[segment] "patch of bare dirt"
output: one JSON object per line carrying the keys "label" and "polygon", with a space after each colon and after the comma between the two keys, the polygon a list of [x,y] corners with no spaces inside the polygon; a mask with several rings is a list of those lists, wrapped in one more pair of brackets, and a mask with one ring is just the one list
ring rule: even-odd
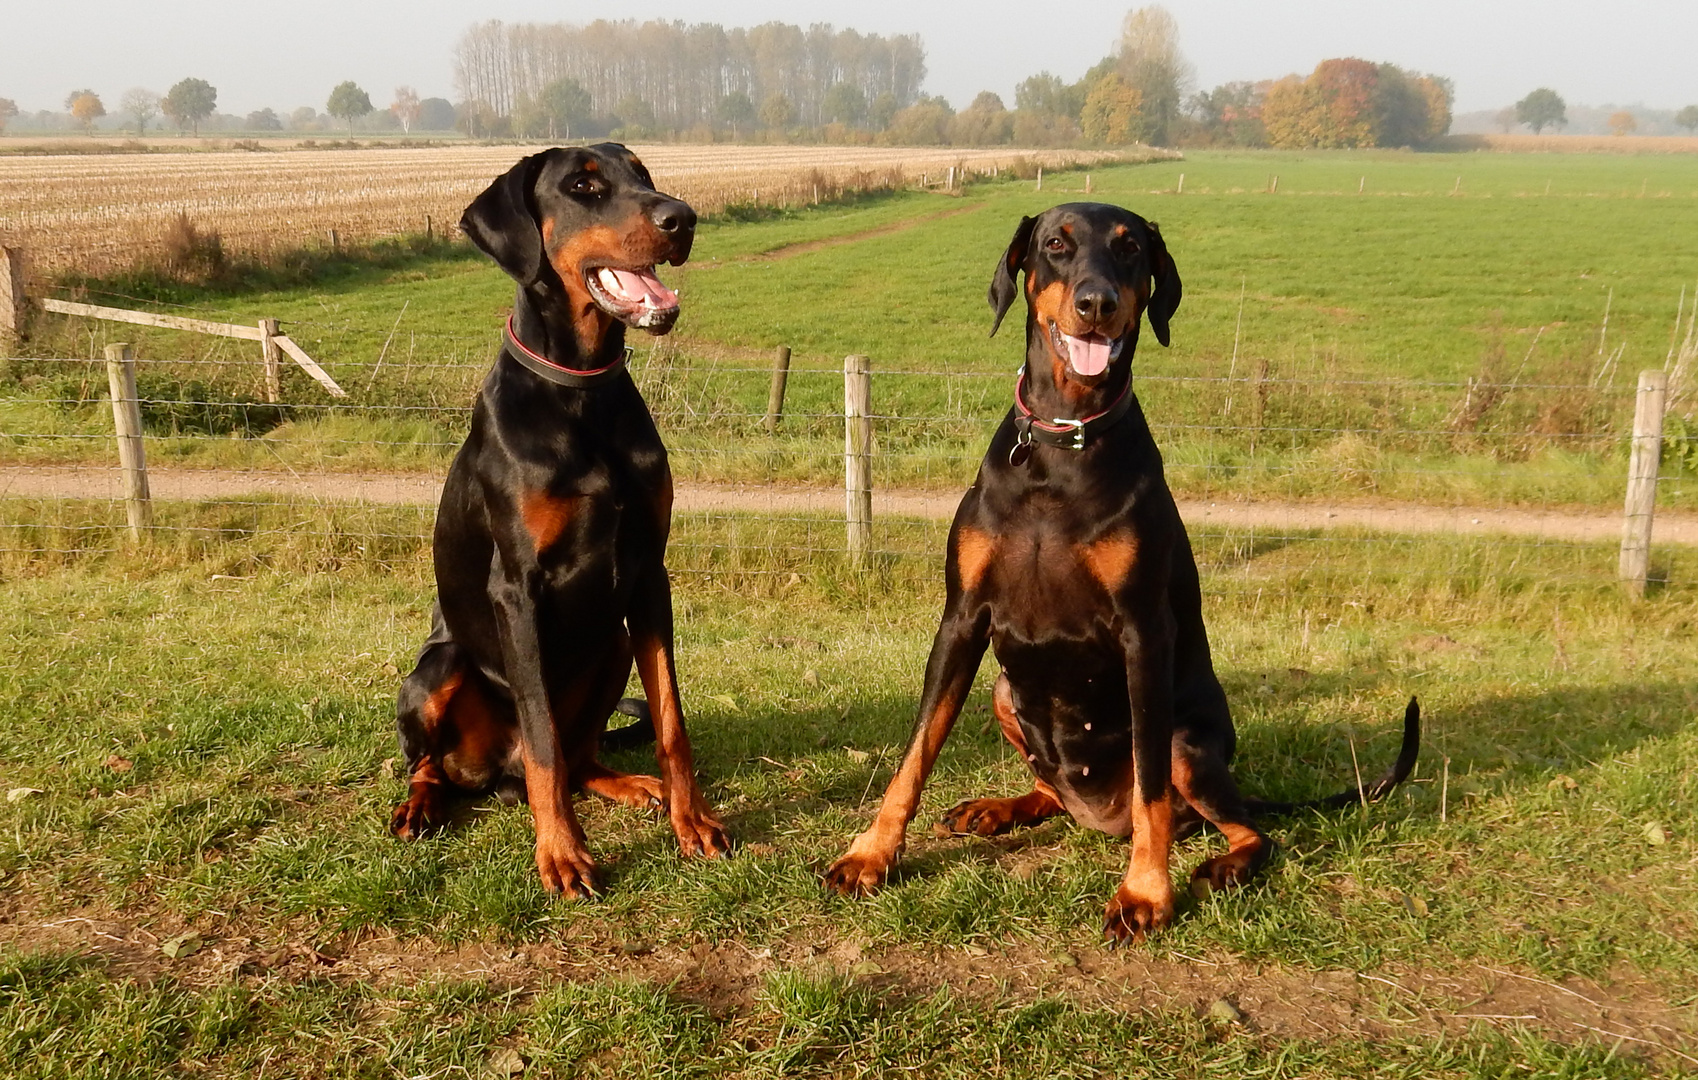
{"label": "patch of bare dirt", "polygon": [[883,946],[856,939],[825,939],[804,935],[761,948],[735,941],[656,945],[575,931],[549,943],[513,945],[484,942],[448,945],[426,939],[368,935],[329,943],[287,933],[273,941],[204,929],[175,959],[162,950],[193,930],[157,921],[146,926],[120,913],[80,913],[39,920],[15,909],[0,920],[0,944],[22,950],[74,951],[99,959],[113,979],[151,982],[168,974],[190,985],[210,986],[234,980],[331,978],[394,988],[442,977],[487,980],[504,988],[536,993],[556,981],[590,981],[614,974],[662,983],[722,1014],[758,1007],[764,978],[776,969],[797,968],[849,977],[898,996],[924,996],[942,988],[989,1003],[1061,997],[1083,1007],[1128,1011],[1164,1009],[1219,1016],[1226,1002],[1233,1024],[1273,1037],[1321,1039],[1458,1035],[1476,1024],[1517,1026],[1561,1041],[1620,1043],[1633,1053],[1698,1065],[1698,1012],[1691,1003],[1676,1006],[1636,974],[1621,971],[1603,984],[1575,978],[1557,982],[1483,963],[1443,970],[1299,971],[1227,958],[1160,959],[1139,948],[1080,947],[1022,942],[996,946]]}

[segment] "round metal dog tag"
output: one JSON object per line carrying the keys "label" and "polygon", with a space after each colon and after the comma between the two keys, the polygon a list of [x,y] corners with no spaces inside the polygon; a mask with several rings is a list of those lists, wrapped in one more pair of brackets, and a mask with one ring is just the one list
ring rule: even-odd
{"label": "round metal dog tag", "polygon": [[1008,460],[1012,467],[1022,467],[1029,459],[1032,452],[1032,445],[1028,442],[1020,441],[1011,449]]}

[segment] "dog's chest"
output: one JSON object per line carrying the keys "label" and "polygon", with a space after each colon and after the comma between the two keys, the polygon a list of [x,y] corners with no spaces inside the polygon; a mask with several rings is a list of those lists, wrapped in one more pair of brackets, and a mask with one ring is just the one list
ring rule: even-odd
{"label": "dog's chest", "polygon": [[1039,639],[1058,635],[1075,638],[1096,637],[1100,631],[1114,632],[1114,596],[1122,589],[1134,569],[1139,553],[1130,530],[1099,530],[1083,537],[1065,522],[1053,523],[1039,520],[996,530],[964,528],[958,534],[956,556],[962,590],[988,604],[991,610],[994,635]]}

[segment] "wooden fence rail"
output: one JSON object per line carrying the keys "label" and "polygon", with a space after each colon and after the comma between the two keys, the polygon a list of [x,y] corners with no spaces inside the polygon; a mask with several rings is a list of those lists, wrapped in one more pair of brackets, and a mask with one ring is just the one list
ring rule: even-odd
{"label": "wooden fence rail", "polygon": [[101,306],[44,297],[39,303],[44,311],[131,324],[164,328],[258,342],[262,344],[262,357],[266,363],[266,387],[268,400],[275,402],[280,399],[280,385],[274,377],[276,359],[273,346],[289,357],[334,397],[347,397],[346,392],[303,350],[286,335],[277,333],[277,320],[267,318],[255,325],[227,324],[192,318]]}

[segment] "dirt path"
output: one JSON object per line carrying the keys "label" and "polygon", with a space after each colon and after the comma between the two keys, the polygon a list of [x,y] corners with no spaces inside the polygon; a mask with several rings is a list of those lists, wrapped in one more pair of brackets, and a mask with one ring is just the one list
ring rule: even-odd
{"label": "dirt path", "polygon": [[[1398,533],[1436,533],[1514,536],[1566,541],[1611,541],[1621,537],[1619,514],[1573,510],[1311,502],[1182,500],[1179,507],[1190,529],[1246,528],[1284,530],[1356,528]],[[247,496],[290,497],[396,505],[434,505],[440,492],[440,477],[420,474],[344,474],[151,469],[148,477],[153,497],[168,500],[232,499]],[[842,513],[844,504],[841,490],[793,485],[682,483],[678,485],[675,509],[684,512]],[[122,495],[117,469],[85,466],[0,466],[0,497],[65,498],[117,498]],[[959,492],[875,491],[874,514],[947,521],[954,514]],[[1654,534],[1657,543],[1698,544],[1698,514],[1665,511],[1656,516]]]}
{"label": "dirt path", "polygon": [[1657,987],[1625,970],[1603,984],[1573,977],[1560,982],[1481,964],[1444,970],[1304,971],[1226,958],[1171,961],[1150,956],[1144,949],[1012,942],[997,946],[878,946],[868,941],[799,934],[755,948],[736,940],[688,945],[614,941],[601,931],[569,932],[544,944],[440,943],[424,939],[360,934],[314,947],[299,939],[276,943],[277,927],[244,927],[228,923],[197,925],[206,945],[187,959],[172,961],[161,955],[160,942],[190,928],[170,916],[85,910],[45,918],[17,910],[0,919],[0,943],[23,951],[74,951],[101,963],[111,979],[149,983],[167,974],[193,986],[327,979],[362,983],[383,992],[442,978],[485,980],[532,994],[560,981],[593,981],[609,971],[667,986],[720,1012],[756,1009],[763,980],[774,970],[790,968],[836,973],[890,993],[918,997],[944,988],[974,999],[1029,1004],[1063,995],[1086,1008],[1175,1009],[1205,1015],[1221,1001],[1234,1006],[1236,1026],[1281,1038],[1461,1037],[1477,1025],[1508,1025],[1565,1041],[1613,1044],[1630,1057],[1697,1065],[1698,1033],[1690,1007],[1671,1005]]}

